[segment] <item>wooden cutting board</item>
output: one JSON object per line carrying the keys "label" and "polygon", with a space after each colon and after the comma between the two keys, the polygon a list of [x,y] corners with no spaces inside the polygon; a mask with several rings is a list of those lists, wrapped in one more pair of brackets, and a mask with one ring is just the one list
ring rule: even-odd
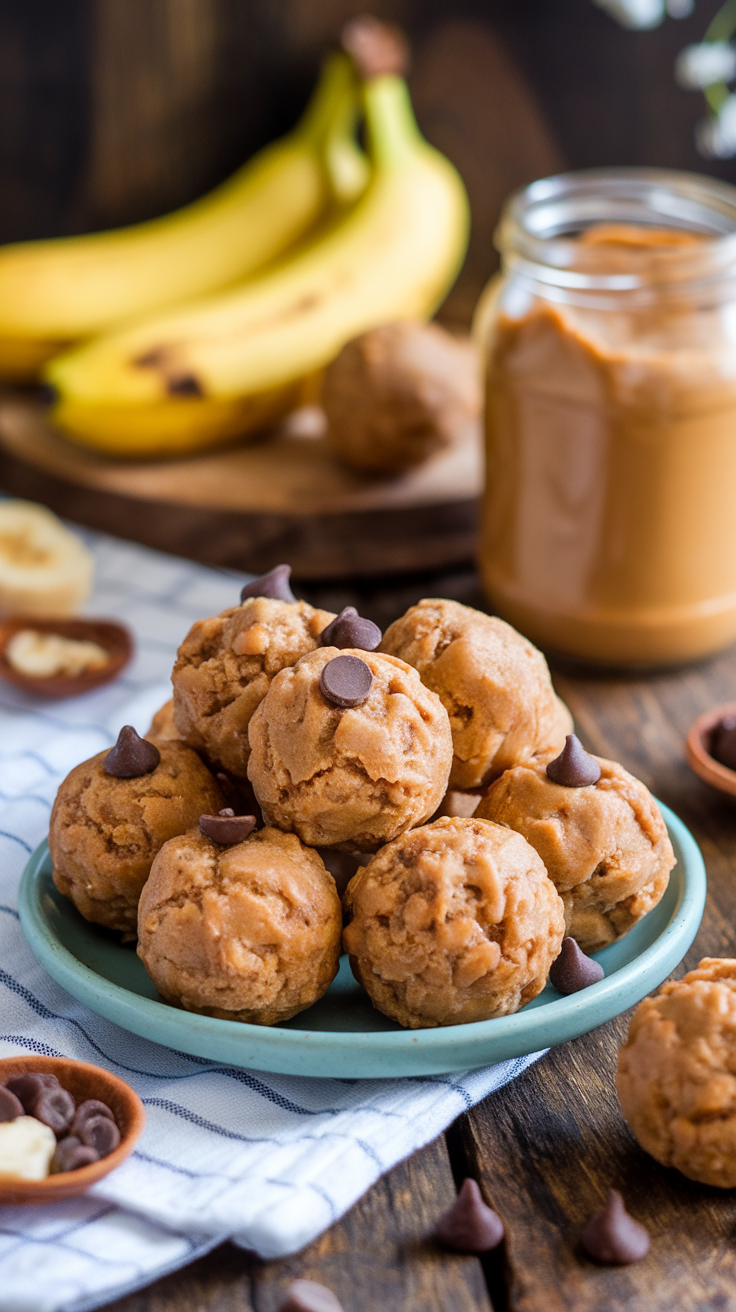
{"label": "wooden cutting board", "polygon": [[133,462],[106,458],[66,440],[50,426],[38,405],[24,395],[7,393],[0,397],[0,487],[12,495],[40,501],[72,520],[166,551],[201,561],[260,573],[283,560],[291,563],[296,577],[309,580],[443,568],[470,559],[474,551],[478,498],[482,484],[480,425],[472,422],[459,434],[452,448],[411,473],[390,479],[361,476],[341,467],[330,454],[323,438],[301,434],[293,423],[256,442],[172,461]]}

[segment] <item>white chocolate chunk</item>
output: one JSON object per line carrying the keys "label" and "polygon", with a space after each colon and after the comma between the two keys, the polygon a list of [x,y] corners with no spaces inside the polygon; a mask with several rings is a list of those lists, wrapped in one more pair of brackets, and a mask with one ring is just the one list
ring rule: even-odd
{"label": "white chocolate chunk", "polygon": [[6,655],[8,662],[19,672],[32,677],[45,677],[61,675],[75,676],[106,665],[110,657],[102,647],[91,641],[70,639],[57,634],[39,632],[28,628],[17,632],[7,644]]}
{"label": "white chocolate chunk", "polygon": [[39,1180],[49,1176],[51,1162],[56,1146],[56,1137],[50,1128],[31,1116],[20,1116],[14,1121],[0,1123],[0,1178],[7,1177],[19,1179]]}

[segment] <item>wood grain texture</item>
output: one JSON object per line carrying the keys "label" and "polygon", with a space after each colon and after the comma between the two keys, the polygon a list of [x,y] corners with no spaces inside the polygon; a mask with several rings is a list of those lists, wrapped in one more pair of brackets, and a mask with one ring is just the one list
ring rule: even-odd
{"label": "wood grain texture", "polygon": [[479,424],[470,423],[452,448],[408,474],[390,479],[359,475],[342,468],[329,454],[324,439],[297,439],[285,435],[174,461],[138,462],[109,459],[66,441],[47,426],[36,407],[26,399],[0,400],[0,484],[12,495],[41,500],[57,512],[92,527],[200,561],[261,573],[286,559],[293,562],[295,578],[316,579],[447,567],[471,558],[476,537],[477,497],[482,480]]}
{"label": "wood grain texture", "polygon": [[231,1312],[277,1312],[293,1279],[302,1278],[320,1282],[332,1289],[349,1312],[492,1312],[478,1259],[447,1254],[426,1238],[438,1216],[456,1194],[444,1139],[440,1138],[383,1177],[357,1204],[351,1212],[302,1253],[278,1262],[262,1263],[228,1245],[217,1250],[190,1267],[110,1306],[110,1312]]}
{"label": "wood grain texture", "polygon": [[[519,1080],[463,1118],[459,1133],[469,1170],[476,1173],[507,1225],[506,1260],[510,1312],[595,1312],[618,1307],[654,1311],[701,1312],[734,1307],[736,1201],[732,1193],[692,1183],[673,1170],[665,1170],[639,1148],[622,1117],[613,1085],[617,1051],[628,1030],[628,1015],[550,1053]],[[733,650],[701,665],[646,677],[558,672],[555,685],[572,709],[584,744],[598,754],[621,760],[683,818],[700,842],[708,867],[709,895],[701,929],[677,976],[705,955],[730,956],[736,952],[736,808],[695,777],[684,761],[684,737],[692,719],[711,704],[727,700],[736,690],[736,655]],[[597,1268],[579,1249],[582,1225],[603,1205],[608,1187],[620,1188],[633,1215],[648,1227],[653,1250],[643,1262],[624,1268]]]}

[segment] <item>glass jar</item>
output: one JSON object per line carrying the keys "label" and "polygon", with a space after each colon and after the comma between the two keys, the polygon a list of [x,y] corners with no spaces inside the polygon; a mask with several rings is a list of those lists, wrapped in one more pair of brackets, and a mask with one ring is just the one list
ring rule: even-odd
{"label": "glass jar", "polygon": [[475,325],[486,363],[487,478],[480,550],[480,569],[492,606],[543,648],[588,660],[627,665],[654,665],[698,658],[736,640],[736,189],[705,177],[652,169],[608,169],[566,174],[537,182],[509,201],[497,232],[503,270],[482,294]]}

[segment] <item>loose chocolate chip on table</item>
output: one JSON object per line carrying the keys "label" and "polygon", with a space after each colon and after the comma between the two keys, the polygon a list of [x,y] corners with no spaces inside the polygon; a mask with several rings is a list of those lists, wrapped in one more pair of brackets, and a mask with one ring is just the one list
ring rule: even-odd
{"label": "loose chocolate chip on table", "polygon": [[308,1280],[297,1280],[288,1288],[285,1300],[279,1306],[278,1312],[343,1312],[342,1305],[332,1291],[324,1285]]}
{"label": "loose chocolate chip on table", "polygon": [[293,602],[297,600],[291,589],[290,584],[291,567],[286,564],[281,564],[243,587],[240,596],[241,603],[250,598],[261,597],[288,602]]}
{"label": "loose chocolate chip on table", "polygon": [[26,1112],[50,1128],[59,1137],[67,1132],[74,1118],[75,1112],[75,1103],[71,1094],[60,1086],[53,1088],[41,1088],[36,1095],[26,1105]]}
{"label": "loose chocolate chip on table", "polygon": [[129,778],[140,777],[153,771],[160,762],[160,753],[154,744],[140,737],[132,726],[127,725],[121,729],[116,743],[104,760],[104,772],[118,778]]}
{"label": "loose chocolate chip on table", "polygon": [[77,1106],[75,1114],[69,1133],[73,1136],[78,1134],[87,1121],[96,1116],[104,1116],[113,1121],[115,1120],[113,1112],[107,1105],[96,1099],[87,1099]]}
{"label": "loose chocolate chip on table", "polygon": [[323,667],[320,677],[320,688],[326,699],[334,705],[345,709],[355,707],[365,702],[370,694],[373,682],[373,676],[369,666],[358,657],[347,655],[333,658]]}
{"label": "loose chocolate chip on table", "polygon": [[549,763],[546,768],[547,775],[553,782],[566,787],[581,787],[594,784],[600,779],[601,769],[594,757],[587,753],[575,734],[569,734],[566,738],[565,746],[559,756]]}
{"label": "loose chocolate chip on table", "polygon": [[121,1136],[115,1121],[104,1115],[91,1116],[77,1131],[77,1136],[84,1145],[93,1148],[100,1157],[104,1157],[118,1147]]}
{"label": "loose chocolate chip on table", "polygon": [[601,965],[583,953],[575,939],[565,936],[562,943],[560,953],[550,968],[549,977],[550,981],[557,990],[564,995],[569,995],[600,981],[604,976],[604,971]]}
{"label": "loose chocolate chip on table", "polygon": [[93,1147],[82,1144],[79,1138],[69,1135],[58,1143],[50,1164],[50,1170],[51,1174],[61,1173],[75,1170],[99,1160],[99,1155]]}
{"label": "loose chocolate chip on table", "polygon": [[55,1088],[60,1086],[56,1076],[50,1073],[28,1072],[9,1077],[5,1085],[20,1101],[25,1111],[28,1111],[29,1104],[35,1099],[41,1088]]}
{"label": "loose chocolate chip on table", "polygon": [[587,1254],[599,1262],[615,1265],[626,1265],[642,1259],[650,1249],[650,1239],[646,1229],[627,1213],[622,1196],[616,1189],[610,1189],[606,1206],[592,1218],[581,1234],[581,1244]]}
{"label": "loose chocolate chip on table", "polygon": [[218,844],[227,845],[237,844],[247,838],[256,827],[256,817],[252,815],[244,815],[236,816],[231,808],[225,808],[216,815],[204,814],[200,816],[199,823],[200,831],[207,837]]}
{"label": "loose chocolate chip on table", "polygon": [[504,1229],[502,1219],[484,1202],[477,1181],[466,1177],[453,1204],[440,1218],[435,1227],[434,1236],[446,1246],[460,1252],[469,1253],[484,1253],[498,1246],[503,1239]]}
{"label": "loose chocolate chip on table", "polygon": [[16,1095],[10,1091],[7,1087],[0,1085],[0,1122],[8,1122],[13,1121],[24,1114],[24,1109],[22,1104]]}
{"label": "loose chocolate chip on table", "polygon": [[336,618],[327,625],[320,635],[321,646],[328,646],[373,651],[377,649],[382,639],[382,630],[371,621],[360,616],[355,607],[349,606],[344,608]]}
{"label": "loose chocolate chip on table", "polygon": [[715,760],[728,768],[736,771],[736,715],[727,715],[717,724],[712,732],[710,753]]}

